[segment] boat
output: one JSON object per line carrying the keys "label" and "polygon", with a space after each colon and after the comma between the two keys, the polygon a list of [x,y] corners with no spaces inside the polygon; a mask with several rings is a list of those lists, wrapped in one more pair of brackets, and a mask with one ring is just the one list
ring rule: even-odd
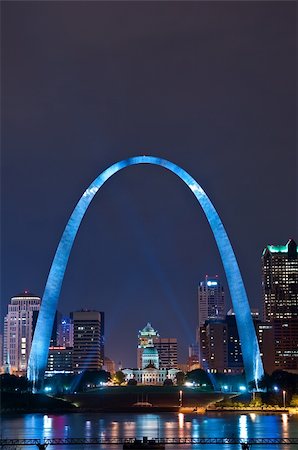
{"label": "boat", "polygon": [[124,442],[123,447],[124,450],[134,449],[135,450],[141,450],[146,449],[151,450],[157,449],[161,450],[165,449],[165,444],[154,439],[148,439],[148,438],[144,436],[142,440],[138,439],[129,439]]}

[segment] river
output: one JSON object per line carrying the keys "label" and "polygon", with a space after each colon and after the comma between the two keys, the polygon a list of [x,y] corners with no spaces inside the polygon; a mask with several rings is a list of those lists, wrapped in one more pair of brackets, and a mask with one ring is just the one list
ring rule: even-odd
{"label": "river", "polygon": [[[246,414],[226,413],[204,415],[173,413],[151,414],[132,414],[106,413],[102,414],[92,413],[76,413],[57,415],[31,414],[2,417],[1,438],[52,438],[57,437],[61,438],[74,437],[141,437],[146,436],[150,438],[159,437],[237,437],[246,438],[273,437],[277,438],[286,437],[298,438],[298,416],[290,416],[286,414],[277,415],[271,414],[265,415],[250,413]],[[202,450],[239,450],[241,445],[195,445],[191,446],[179,445],[180,450],[184,448]],[[253,446],[253,450],[261,449],[268,450],[290,449],[290,446],[282,445]],[[86,448],[88,446],[54,446],[52,450],[76,450]],[[100,446],[112,450],[120,449],[120,446]],[[89,450],[98,447],[89,445]],[[175,448],[170,446],[165,447],[169,450]],[[27,447],[28,450],[35,447]]]}

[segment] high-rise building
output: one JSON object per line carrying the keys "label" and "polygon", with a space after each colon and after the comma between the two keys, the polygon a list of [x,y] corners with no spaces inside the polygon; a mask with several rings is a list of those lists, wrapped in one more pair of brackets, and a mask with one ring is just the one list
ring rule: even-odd
{"label": "high-rise building", "polygon": [[70,318],[70,317],[66,316],[62,317],[60,322],[58,325],[58,346],[63,347],[73,347],[73,324]]}
{"label": "high-rise building", "polygon": [[225,299],[224,290],[217,276],[213,277],[206,275],[205,280],[200,282],[198,289],[198,313],[199,315],[198,320],[199,326],[204,325],[205,321],[209,319],[219,319],[221,320],[225,318]]}
{"label": "high-rise building", "polygon": [[73,312],[72,311],[71,316],[73,323],[74,332],[73,343],[73,370],[76,372],[81,372],[87,370],[97,370],[101,369],[104,363],[104,313],[102,312],[85,310]]}
{"label": "high-rise building", "polygon": [[14,373],[22,373],[26,372],[30,352],[34,329],[34,313],[40,310],[41,298],[26,291],[24,292],[11,298],[10,303],[8,306],[8,313],[5,317],[4,324],[4,349],[3,356],[5,365],[9,366],[9,370]]}
{"label": "high-rise building", "polygon": [[[264,323],[262,331],[264,343],[262,352],[265,367],[267,365],[269,373],[277,369],[298,372],[298,268],[297,243],[291,238],[286,245],[279,245],[277,246],[269,245],[264,249],[262,257],[262,274]],[[270,352],[265,345],[265,340],[271,337]],[[268,327],[264,327],[267,323]]]}
{"label": "high-rise building", "polygon": [[72,354],[73,348],[68,348],[60,347],[54,346],[56,347],[49,347],[49,351],[47,368],[45,374],[49,376],[59,373],[72,373]]}
{"label": "high-rise building", "polygon": [[[235,374],[242,373],[244,369],[241,346],[236,321],[236,317],[232,309],[229,311],[224,320],[220,319],[210,319],[206,321],[204,325],[200,327],[200,341],[201,345],[200,350],[200,365],[206,370],[212,373],[228,373]],[[253,320],[256,330],[260,322],[258,310],[254,309],[251,312]]]}
{"label": "high-rise building", "polygon": [[264,317],[264,321],[270,321],[274,319],[285,319],[298,318],[298,268],[297,243],[291,238],[286,245],[281,245],[277,246],[269,245],[264,249],[262,257],[262,275],[263,295]]}
{"label": "high-rise building", "polygon": [[239,337],[235,314],[230,310],[226,316],[227,332],[227,353],[228,367],[233,373],[242,372],[243,370],[243,361],[242,354],[241,345]]}
{"label": "high-rise building", "polygon": [[158,352],[159,356],[159,367],[169,369],[169,368],[176,369],[178,366],[178,359],[177,338],[156,338],[152,341]]}
{"label": "high-rise building", "polygon": [[225,320],[217,319],[213,318],[213,319],[206,320],[204,325],[200,327],[200,340],[201,344],[200,353],[200,364],[203,369],[213,373],[222,372],[220,373],[226,372],[228,367],[227,348],[228,347],[227,340],[227,325]]}

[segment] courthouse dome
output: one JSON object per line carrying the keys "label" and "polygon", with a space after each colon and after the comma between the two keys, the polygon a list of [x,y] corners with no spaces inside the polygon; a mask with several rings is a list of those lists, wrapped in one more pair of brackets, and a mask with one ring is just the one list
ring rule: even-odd
{"label": "courthouse dome", "polygon": [[158,356],[158,350],[154,347],[147,347],[145,348],[144,348],[143,352],[143,356],[154,356],[154,357]]}

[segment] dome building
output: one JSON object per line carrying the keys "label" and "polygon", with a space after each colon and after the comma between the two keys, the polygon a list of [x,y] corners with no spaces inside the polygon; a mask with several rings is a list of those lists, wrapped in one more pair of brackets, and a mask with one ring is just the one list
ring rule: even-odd
{"label": "dome building", "polygon": [[154,367],[155,369],[159,369],[159,355],[157,350],[156,347],[152,346],[151,347],[147,347],[143,349],[142,360],[142,368],[143,370],[150,366],[150,367]]}
{"label": "dome building", "polygon": [[162,385],[167,378],[170,378],[174,382],[178,370],[175,368],[160,368],[159,353],[154,343],[154,338],[159,337],[158,333],[153,329],[150,323],[147,323],[146,327],[139,332],[139,349],[143,351],[140,352],[140,362],[138,365],[142,368],[134,369],[124,369],[123,372],[126,376],[126,380],[135,379],[138,384],[153,385]]}

